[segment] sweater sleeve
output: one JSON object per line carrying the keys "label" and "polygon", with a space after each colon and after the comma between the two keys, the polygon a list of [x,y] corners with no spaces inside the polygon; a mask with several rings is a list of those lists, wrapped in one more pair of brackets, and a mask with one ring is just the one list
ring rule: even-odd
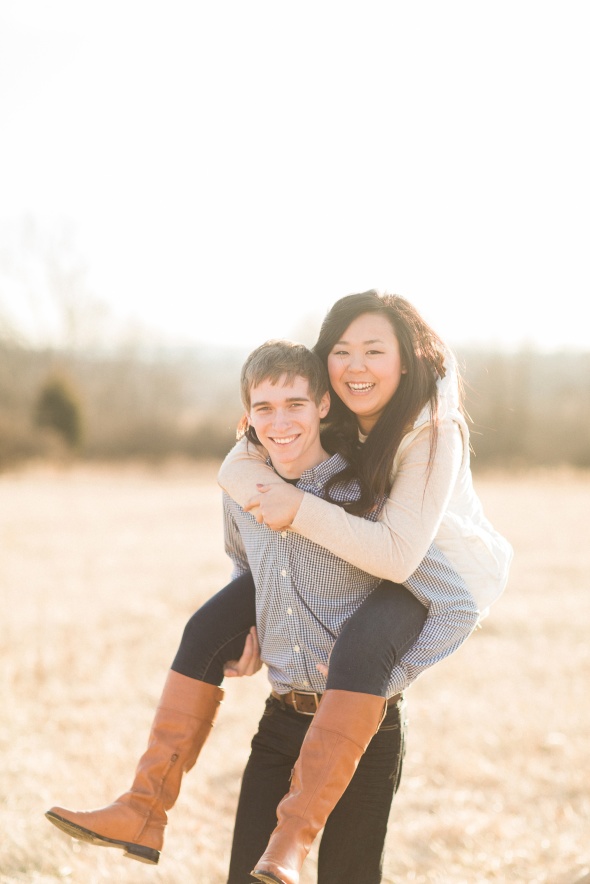
{"label": "sweater sleeve", "polygon": [[378,521],[374,522],[347,513],[343,508],[306,493],[290,528],[353,565],[375,576],[401,583],[405,582],[417,568],[435,537],[440,523],[449,503],[463,457],[463,445],[460,427],[449,418],[439,425],[436,454],[430,472],[428,463],[430,451],[430,425],[426,424],[419,430],[403,451],[391,490]]}
{"label": "sweater sleeve", "polygon": [[253,444],[243,437],[230,451],[222,463],[218,475],[218,483],[225,492],[243,508],[250,498],[254,495],[256,483],[282,482],[283,481],[271,467],[266,464],[267,452],[263,447]]}

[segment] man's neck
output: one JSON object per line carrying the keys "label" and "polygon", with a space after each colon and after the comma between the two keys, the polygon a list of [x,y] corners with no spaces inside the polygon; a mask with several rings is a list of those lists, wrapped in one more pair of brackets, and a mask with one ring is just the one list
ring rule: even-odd
{"label": "man's neck", "polygon": [[288,481],[295,481],[300,478],[304,471],[314,468],[329,459],[332,456],[322,448],[316,457],[309,460],[294,461],[288,464],[276,464],[270,459],[274,469],[278,475]]}

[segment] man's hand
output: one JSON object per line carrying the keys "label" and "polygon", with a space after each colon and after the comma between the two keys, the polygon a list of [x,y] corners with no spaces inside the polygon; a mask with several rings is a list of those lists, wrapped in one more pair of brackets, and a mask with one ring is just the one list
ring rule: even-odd
{"label": "man's hand", "polygon": [[278,531],[287,529],[292,523],[297,513],[302,500],[304,492],[289,483],[279,483],[277,484],[257,484],[257,494],[250,499],[244,507],[246,511],[251,512],[259,523],[263,523],[273,530]]}
{"label": "man's hand", "polygon": [[224,677],[236,677],[249,676],[253,675],[261,669],[262,665],[256,627],[251,627],[250,631],[245,641],[244,650],[239,660],[235,661],[228,661],[224,667]]}

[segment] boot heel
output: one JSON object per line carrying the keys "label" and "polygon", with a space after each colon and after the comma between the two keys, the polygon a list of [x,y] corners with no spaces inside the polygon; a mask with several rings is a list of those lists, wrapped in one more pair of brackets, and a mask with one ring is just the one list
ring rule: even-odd
{"label": "boot heel", "polygon": [[160,852],[154,848],[144,847],[140,845],[135,845],[129,844],[125,846],[125,851],[124,856],[148,864],[158,864]]}
{"label": "boot heel", "polygon": [[255,879],[263,884],[284,884],[284,882],[279,878],[272,873],[268,872],[254,870],[254,871],[250,873]]}

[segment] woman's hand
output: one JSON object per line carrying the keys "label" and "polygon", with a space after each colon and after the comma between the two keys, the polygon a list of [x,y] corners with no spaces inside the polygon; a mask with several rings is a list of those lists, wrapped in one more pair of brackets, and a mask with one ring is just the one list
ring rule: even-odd
{"label": "woman's hand", "polygon": [[228,661],[224,667],[224,677],[236,677],[249,676],[253,675],[261,669],[262,665],[256,627],[251,627],[250,631],[245,641],[244,650],[241,658],[237,661]]}
{"label": "woman's hand", "polygon": [[297,513],[304,494],[301,490],[288,483],[283,482],[276,484],[257,484],[258,493],[250,499],[244,507],[246,511],[251,512],[259,523],[263,523],[273,530],[280,531],[290,527]]}

